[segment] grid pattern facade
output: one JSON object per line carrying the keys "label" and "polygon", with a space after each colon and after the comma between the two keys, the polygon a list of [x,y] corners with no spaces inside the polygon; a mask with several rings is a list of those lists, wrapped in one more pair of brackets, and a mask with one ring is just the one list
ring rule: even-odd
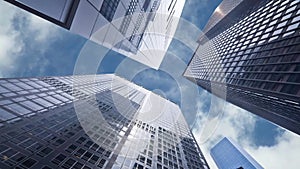
{"label": "grid pattern facade", "polygon": [[[148,91],[114,75],[102,75],[90,76],[83,76],[51,77],[11,79],[0,79],[0,161],[0,168],[41,168],[45,169],[54,168],[74,168],[78,169],[101,168],[199,168],[209,168],[188,127],[178,106],[168,101],[168,108],[162,116],[156,120],[146,122],[142,119],[143,115],[139,115],[147,96]],[[102,117],[99,118],[99,111]],[[79,110],[84,110],[81,114]],[[178,120],[174,120],[177,115]],[[157,96],[158,99],[164,99]]]}
{"label": "grid pattern facade", "polygon": [[226,169],[230,168],[239,169],[263,169],[263,167],[258,164],[249,154],[238,145],[234,142],[225,137],[218,143],[212,148],[210,152],[213,159],[217,165],[219,169]]}
{"label": "grid pattern facade", "polygon": [[235,1],[229,0],[223,0],[218,7],[211,16],[208,21],[203,30],[204,34],[205,33],[211,29],[213,27],[226,15],[231,12],[234,8],[240,4],[243,0],[233,0]]}
{"label": "grid pattern facade", "polygon": [[119,4],[120,0],[104,0],[101,7],[100,12],[107,20],[111,22],[116,11],[117,7]]}
{"label": "grid pattern facade", "polygon": [[[232,15],[229,21],[225,16],[223,20],[228,21],[227,25],[215,25],[220,30],[213,32],[208,32],[209,41],[205,40],[199,47],[188,67],[185,73],[186,78],[196,79],[197,83],[210,92],[212,83],[218,88],[227,87],[227,100],[230,102],[299,134],[300,108],[299,102],[300,90],[300,49],[300,38],[299,34],[300,14],[300,0],[294,0],[276,1],[272,0],[265,1],[256,2],[252,9],[246,13],[241,9],[240,13],[235,13],[234,19]],[[246,3],[244,0],[241,4]]]}
{"label": "grid pattern facade", "polygon": [[[97,43],[133,59],[150,67],[158,69],[162,61],[165,54],[164,52],[153,52],[149,50],[167,51],[172,39],[170,38],[174,35],[184,4],[185,0],[178,2],[174,0],[128,0],[124,1],[116,0],[45,0],[42,2],[38,1],[18,0],[4,0],[24,9],[45,19],[69,30],[74,33],[78,34]],[[159,18],[155,16],[160,15]]]}

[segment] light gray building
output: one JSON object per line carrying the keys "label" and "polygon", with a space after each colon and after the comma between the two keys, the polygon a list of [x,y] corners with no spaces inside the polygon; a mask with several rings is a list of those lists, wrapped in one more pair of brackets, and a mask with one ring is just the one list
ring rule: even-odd
{"label": "light gray building", "polygon": [[158,69],[162,61],[175,33],[185,2],[185,0],[101,0],[45,0],[41,1],[23,0],[4,0],[40,17],[93,41],[148,66],[155,69]]}
{"label": "light gray building", "polygon": [[77,169],[102,168],[187,168],[209,168],[181,112],[180,108],[175,104],[143,88],[112,74],[31,78],[0,79],[0,169],[13,168],[73,168]]}

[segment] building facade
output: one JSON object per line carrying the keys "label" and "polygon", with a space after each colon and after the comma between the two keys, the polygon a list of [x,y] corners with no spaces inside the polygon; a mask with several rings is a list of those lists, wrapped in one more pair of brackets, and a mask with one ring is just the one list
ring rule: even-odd
{"label": "building facade", "polygon": [[237,169],[263,169],[263,167],[252,158],[244,149],[240,147],[237,143],[230,139],[225,137],[212,148],[211,149],[210,153],[212,157],[219,169],[230,169],[228,168]]}
{"label": "building facade", "polygon": [[9,79],[0,79],[0,169],[13,168],[41,168],[45,169],[54,168],[73,168],[77,169],[102,168],[159,168],[201,168],[205,169],[209,168],[178,106],[173,103],[134,84],[112,74],[94,75]]}
{"label": "building facade", "polygon": [[175,33],[185,1],[165,0],[127,0],[123,1],[119,0],[47,0],[41,1],[19,0],[5,0],[8,2],[45,19],[53,23],[71,31],[117,52],[146,65],[153,68],[158,69]]}
{"label": "building facade", "polygon": [[[208,26],[204,36],[200,37],[199,42],[199,46],[188,66],[184,74],[185,77],[193,81],[206,90],[246,110],[266,119],[295,133],[300,134],[300,45],[300,38],[299,34],[300,26],[300,1],[296,0],[268,0],[264,1],[254,0],[243,0],[231,10],[224,10],[229,12],[224,14],[215,22],[211,21],[213,26]],[[216,12],[223,13],[221,6]],[[227,91],[226,95],[222,94],[222,91]],[[216,92],[212,92],[213,88]]]}

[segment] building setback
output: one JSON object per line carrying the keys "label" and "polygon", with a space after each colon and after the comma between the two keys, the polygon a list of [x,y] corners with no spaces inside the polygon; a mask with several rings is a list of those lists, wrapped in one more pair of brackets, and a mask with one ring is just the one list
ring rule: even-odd
{"label": "building setback", "polygon": [[40,169],[59,168],[73,168],[77,169],[102,168],[196,168],[205,169],[209,168],[182,114],[180,109],[177,105],[130,82],[112,74],[31,78],[7,79],[0,79],[0,169],[13,168],[36,168]]}
{"label": "building setback", "polygon": [[263,167],[252,158],[244,149],[240,147],[237,143],[230,139],[225,137],[212,148],[211,149],[210,153],[213,159],[217,165],[219,169],[230,169],[228,168],[235,169],[263,169]]}
{"label": "building setback", "polygon": [[118,0],[45,0],[41,1],[19,0],[4,0],[55,24],[71,31],[106,47],[122,54],[141,63],[153,68],[158,69],[171,42],[176,29],[186,0],[177,1],[173,0],[128,0],[124,1]]}
{"label": "building setback", "polygon": [[[226,5],[221,6],[216,10],[212,21],[209,21],[210,25],[206,26],[205,35],[200,37],[198,48],[184,73],[185,77],[193,81],[206,90],[244,109],[268,120],[295,133],[300,134],[300,38],[299,34],[300,26],[300,0],[268,0],[264,1],[254,0],[244,0],[232,8],[229,4],[229,9],[225,9]],[[223,4],[235,3],[231,0],[224,0]],[[221,17],[216,20],[216,16]],[[222,94],[226,91],[226,95]]]}

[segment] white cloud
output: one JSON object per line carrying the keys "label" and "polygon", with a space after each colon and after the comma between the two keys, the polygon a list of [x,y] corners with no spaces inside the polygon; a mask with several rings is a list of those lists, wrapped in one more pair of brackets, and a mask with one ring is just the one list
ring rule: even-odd
{"label": "white cloud", "polygon": [[297,135],[288,131],[284,131],[283,135],[279,136],[276,138],[277,144],[273,146],[261,146],[257,148],[252,147],[248,145],[248,146],[244,148],[265,168],[278,169],[286,168],[291,169],[297,169],[299,168],[299,164],[300,142],[300,137]]}
{"label": "white cloud", "polygon": [[34,15],[28,15],[29,19],[29,23],[30,31],[32,32],[36,32],[36,36],[34,37],[35,41],[39,42],[43,42],[43,43],[53,39],[54,38],[59,38],[58,34],[57,33],[56,25],[53,24],[49,22]]}
{"label": "white cloud", "polygon": [[[5,76],[9,76],[18,66],[17,62],[27,50],[34,48],[41,53],[36,53],[37,55],[42,55],[49,45],[49,41],[50,41],[58,37],[57,32],[55,26],[40,18],[22,10],[6,2],[1,1],[0,4],[0,9],[1,13],[0,18],[0,65],[0,73],[1,77]],[[30,63],[29,67],[33,67],[33,64],[41,64],[35,62]],[[25,40],[26,36],[30,36],[28,41]],[[26,22],[26,24],[16,23],[17,22]],[[16,24],[19,28],[15,29]],[[43,56],[36,56],[41,57]]]}
{"label": "white cloud", "polygon": [[7,5],[2,2],[0,4],[0,9],[1,13],[0,18],[0,48],[1,46],[0,53],[0,73],[1,77],[3,74],[3,70],[4,70],[8,68],[13,68],[13,62],[16,58],[17,55],[22,51],[23,45],[24,45],[22,40],[18,38],[19,34],[20,33],[12,29],[12,20],[14,15],[16,11],[12,8],[9,6],[8,8]]}
{"label": "white cloud", "polygon": [[[280,169],[285,168],[294,169],[299,168],[298,161],[298,156],[300,152],[300,137],[297,135],[286,130],[283,135],[278,136],[276,139],[276,144],[272,146],[262,146],[256,147],[251,136],[254,131],[256,120],[257,118],[252,114],[229,103],[227,103],[224,108],[225,111],[222,119],[219,123],[217,130],[214,132],[212,137],[205,143],[200,145],[201,150],[202,150],[209,165],[212,169],[217,168],[210,155],[210,149],[219,141],[224,137],[230,137],[234,140],[238,142],[249,154],[265,168]],[[199,126],[193,130],[194,134],[199,143],[200,132],[201,126]],[[203,124],[205,123],[205,112],[202,112],[198,123]]]}

